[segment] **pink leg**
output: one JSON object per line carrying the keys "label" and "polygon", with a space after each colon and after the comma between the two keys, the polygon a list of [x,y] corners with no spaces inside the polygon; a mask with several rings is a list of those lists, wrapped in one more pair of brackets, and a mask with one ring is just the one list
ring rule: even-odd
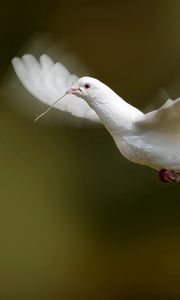
{"label": "pink leg", "polygon": [[171,183],[180,182],[180,173],[177,173],[173,171],[165,169],[161,169],[159,172],[159,177],[162,182],[167,183]]}

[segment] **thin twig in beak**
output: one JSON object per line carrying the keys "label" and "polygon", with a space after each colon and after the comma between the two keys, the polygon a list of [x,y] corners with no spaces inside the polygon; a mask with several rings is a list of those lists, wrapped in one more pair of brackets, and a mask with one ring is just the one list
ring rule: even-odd
{"label": "thin twig in beak", "polygon": [[42,113],[35,118],[34,121],[35,122],[45,115],[46,114],[52,109],[50,108],[53,108],[55,104],[61,100],[62,98],[66,96],[67,92],[63,95],[63,96],[59,98],[54,102]]}

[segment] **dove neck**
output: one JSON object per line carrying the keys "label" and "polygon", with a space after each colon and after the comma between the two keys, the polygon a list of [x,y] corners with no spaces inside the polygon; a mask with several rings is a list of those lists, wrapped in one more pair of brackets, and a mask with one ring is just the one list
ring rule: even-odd
{"label": "dove neck", "polygon": [[133,126],[133,120],[139,115],[140,115],[144,114],[137,109],[126,102],[110,89],[111,90],[103,94],[92,97],[87,101],[91,107],[96,112],[104,126],[105,126],[112,136],[113,135],[120,134],[125,136],[128,132],[132,132]]}

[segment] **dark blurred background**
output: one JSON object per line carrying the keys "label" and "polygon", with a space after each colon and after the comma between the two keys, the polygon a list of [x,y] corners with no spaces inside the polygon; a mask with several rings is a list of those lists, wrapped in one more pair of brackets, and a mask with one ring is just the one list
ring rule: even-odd
{"label": "dark blurred background", "polygon": [[[1,81],[0,94],[0,235],[1,239],[0,254],[0,299],[45,299],[49,300],[62,299],[104,300],[117,299],[127,300],[156,299],[180,299],[180,184],[162,184],[158,179],[157,173],[149,168],[133,164],[124,159],[117,150],[111,138],[104,128],[74,122],[33,123],[34,115],[27,116],[14,104],[18,97],[36,102],[21,86],[15,76],[10,63],[12,57],[28,51],[37,44],[35,52],[41,53],[46,52],[51,43],[45,46],[40,39],[45,35],[56,44],[56,53],[61,47],[61,42],[90,70],[92,75],[106,83],[127,101],[141,109],[151,109],[157,107],[166,100],[168,95],[173,98],[180,96],[180,1],[84,1],[61,1],[5,1],[1,3],[0,17],[1,53],[0,76]],[[9,83],[10,79],[14,81],[12,90]],[[55,112],[60,120],[62,112]],[[18,96],[20,88],[24,96]]]}

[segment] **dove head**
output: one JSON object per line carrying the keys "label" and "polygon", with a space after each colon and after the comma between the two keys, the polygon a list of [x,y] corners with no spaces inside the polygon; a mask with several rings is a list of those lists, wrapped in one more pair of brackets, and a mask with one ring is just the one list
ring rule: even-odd
{"label": "dove head", "polygon": [[90,104],[91,103],[102,97],[103,93],[106,92],[107,94],[108,87],[100,81],[94,78],[90,77],[82,77],[75,82],[67,92],[67,94],[73,94],[84,99],[84,100]]}

